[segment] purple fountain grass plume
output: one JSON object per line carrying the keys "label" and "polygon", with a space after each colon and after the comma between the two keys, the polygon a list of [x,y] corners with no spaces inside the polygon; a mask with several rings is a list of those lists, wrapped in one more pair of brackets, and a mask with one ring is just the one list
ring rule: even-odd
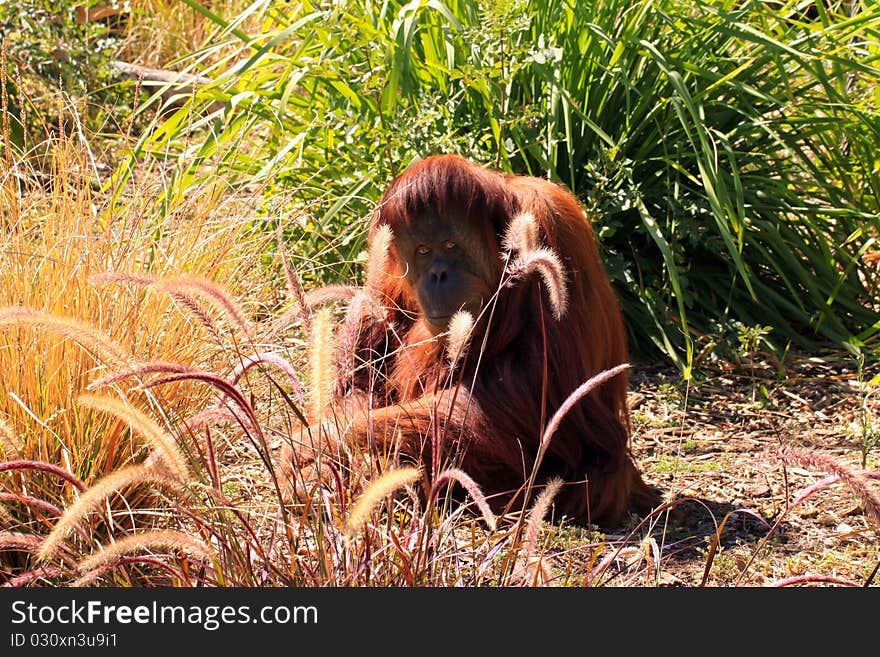
{"label": "purple fountain grass plume", "polygon": [[546,516],[554,498],[558,493],[564,483],[562,479],[556,478],[550,480],[538,496],[529,512],[524,539],[524,555],[528,558],[533,554],[536,547],[541,524]]}
{"label": "purple fountain grass plume", "polygon": [[504,236],[502,243],[503,249],[508,252],[522,252],[531,251],[539,248],[539,242],[538,225],[533,215],[528,212],[522,212],[513,217],[509,224]]}
{"label": "purple fountain grass plume", "polygon": [[[205,543],[183,532],[172,530],[157,530],[148,532],[126,536],[107,545],[103,550],[93,553],[77,564],[77,570],[86,574],[71,585],[76,586],[84,586],[90,583],[104,572],[101,567],[113,562],[118,558],[136,551],[160,548],[166,550],[178,551],[184,554],[189,560],[194,558],[210,562],[212,558],[212,553]],[[98,575],[93,574],[98,570]]]}
{"label": "purple fountain grass plume", "polygon": [[184,306],[215,336],[223,335],[215,322],[194,297],[192,293],[196,292],[224,314],[246,337],[251,335],[250,323],[239,306],[224,289],[215,283],[202,277],[191,275],[181,275],[164,278],[143,274],[131,274],[116,272],[105,272],[91,277],[91,281],[96,284],[119,283],[128,283],[151,287],[157,291],[165,293]]}
{"label": "purple fountain grass plume", "polygon": [[315,314],[309,349],[310,379],[310,418],[314,421],[320,421],[332,403],[334,386],[336,379],[336,366],[334,360],[334,337],[332,312],[327,308],[323,308]]}
{"label": "purple fountain grass plume", "polygon": [[384,321],[385,317],[384,311],[376,299],[364,288],[358,290],[352,297],[347,307],[345,316],[335,334],[335,344],[337,355],[336,389],[339,394],[348,389],[357,367],[356,357],[357,348],[366,317],[376,321]]}
{"label": "purple fountain grass plume", "polygon": [[357,286],[336,284],[334,285],[327,285],[316,288],[306,293],[306,302],[310,308],[332,302],[348,302],[362,289]]}
{"label": "purple fountain grass plume", "polygon": [[[856,470],[845,466],[830,457],[811,450],[790,447],[779,452],[776,457],[784,463],[819,468],[833,473],[841,480],[846,483],[855,496],[861,501],[867,515],[878,529],[880,529],[880,498],[867,483],[865,477]],[[800,498],[805,499],[802,493]]]}
{"label": "purple fountain grass plume", "polygon": [[506,284],[511,287],[534,271],[538,272],[547,290],[553,314],[557,320],[561,319],[567,311],[568,293],[565,270],[556,253],[545,246],[527,251],[523,251],[508,264],[507,271],[509,277]]}
{"label": "purple fountain grass plume", "polygon": [[364,288],[367,294],[379,304],[381,301],[381,291],[387,274],[389,251],[394,238],[391,226],[382,223],[376,230],[372,237],[369,251],[368,266]]}
{"label": "purple fountain grass plume", "polygon": [[6,549],[11,548],[16,549],[20,549],[32,552],[36,552],[44,542],[45,538],[36,534],[2,531],[0,531],[0,549]]}
{"label": "purple fountain grass plume", "polygon": [[363,322],[364,306],[370,303],[369,295],[361,289],[352,298],[346,310],[346,314],[336,334],[336,347],[338,355],[338,368],[335,387],[338,394],[342,394],[348,387],[354,376],[356,365],[356,353]]}
{"label": "purple fountain grass plume", "polygon": [[741,581],[763,547],[788,514],[796,507],[817,492],[839,481],[845,482],[864,506],[866,514],[878,529],[880,526],[880,516],[877,511],[880,507],[880,500],[867,483],[867,479],[880,480],[880,472],[850,469],[829,457],[810,450],[790,447],[777,452],[773,457],[784,464],[813,467],[834,472],[834,474],[818,481],[800,491],[792,502],[776,520],[740,571],[735,584]]}
{"label": "purple fountain grass plume", "polygon": [[[835,474],[824,478],[801,490],[790,504],[790,508],[794,508],[817,492],[837,482],[842,481],[842,477]],[[864,470],[854,470],[856,475],[867,480],[880,480],[880,471]]]}
{"label": "purple fountain grass plume", "polygon": [[129,378],[135,378],[139,379],[145,375],[154,374],[177,374],[196,373],[200,371],[192,367],[177,363],[161,361],[151,361],[153,362],[142,363],[109,374],[88,384],[87,388],[91,390],[110,385],[119,381]]}
{"label": "purple fountain grass plume", "polygon": [[549,510],[553,500],[558,493],[564,483],[562,479],[554,478],[548,482],[536,499],[528,514],[522,546],[516,561],[516,566],[511,576],[523,585],[546,585],[552,580],[552,572],[543,554],[536,554],[541,526]]}
{"label": "purple fountain grass plume", "polygon": [[803,584],[833,584],[846,587],[857,587],[862,586],[855,582],[832,576],[818,575],[800,575],[777,580],[770,585],[773,587],[780,587],[797,586]]}
{"label": "purple fountain grass plume", "polygon": [[0,448],[2,448],[4,459],[17,459],[21,457],[17,444],[18,440],[12,428],[4,419],[0,418]]}
{"label": "purple fountain grass plume", "polygon": [[539,455],[543,456],[554,434],[564,418],[577,402],[601,385],[630,367],[629,363],[624,363],[603,371],[595,375],[582,384],[571,393],[557,410],[551,418],[543,432],[539,448]]}
{"label": "purple fountain grass plume", "polygon": [[301,404],[305,404],[305,394],[295,368],[287,359],[278,354],[270,352],[262,352],[245,358],[233,371],[230,377],[230,384],[237,385],[242,375],[251,368],[258,364],[268,364],[273,365],[286,374],[292,385],[298,400]]}
{"label": "purple fountain grass plume", "polygon": [[215,344],[222,345],[223,341],[223,332],[219,326],[210,315],[199,303],[194,297],[184,292],[176,290],[167,290],[166,292],[170,298],[188,310],[208,332],[213,337]]}
{"label": "purple fountain grass plume", "polygon": [[496,520],[493,514],[485,496],[477,483],[468,475],[463,471],[457,468],[447,468],[438,475],[431,489],[430,495],[430,499],[436,499],[436,497],[443,486],[453,481],[459,483],[468,493],[474,501],[480,511],[485,522],[492,532],[496,530]]}
{"label": "purple fountain grass plume", "polygon": [[245,336],[250,336],[252,331],[248,318],[237,302],[232,298],[228,292],[214,282],[204,278],[188,275],[183,275],[164,279],[157,283],[157,289],[171,293],[191,289],[197,291],[223,313]]}
{"label": "purple fountain grass plume", "polygon": [[159,279],[159,277],[151,274],[136,274],[121,272],[103,272],[90,276],[89,281],[94,285],[102,285],[118,283],[129,284],[144,286],[154,285]]}
{"label": "purple fountain grass plume", "polygon": [[337,348],[339,355],[339,370],[336,385],[337,391],[345,390],[354,375],[356,364],[356,349],[365,318],[369,317],[381,320],[385,318],[385,312],[382,306],[382,287],[387,275],[390,248],[393,240],[393,232],[386,223],[377,228],[370,241],[366,279],[364,286],[355,290],[350,299],[342,325],[337,333]]}
{"label": "purple fountain grass plume", "polygon": [[307,301],[300,277],[289,261],[288,253],[283,238],[282,223],[279,222],[276,234],[277,245],[282,264],[289,293],[296,299],[299,309],[298,315],[302,320],[307,331],[311,330],[311,308]]}
{"label": "purple fountain grass plume", "polygon": [[232,385],[225,379],[212,373],[197,370],[180,373],[171,373],[141,384],[136,388],[145,390],[170,383],[187,380],[201,381],[210,385],[222,393],[224,400],[228,398],[245,413],[245,417],[236,419],[246,428],[262,437],[262,431],[254,410],[252,406],[238,388]]}
{"label": "purple fountain grass plume", "polygon": [[466,311],[460,310],[453,314],[452,318],[450,319],[448,332],[446,340],[446,356],[450,367],[454,367],[462,357],[468,346],[474,325],[474,320],[472,314]]}
{"label": "purple fountain grass plume", "polygon": [[[0,493],[0,503],[19,503],[29,507],[43,511],[55,516],[59,516],[64,512],[60,508],[42,499],[23,494],[15,493]],[[0,513],[2,513],[3,509],[0,509]]]}
{"label": "purple fountain grass plume", "polygon": [[81,521],[91,513],[99,509],[110,496],[130,487],[144,484],[156,486],[176,492],[182,496],[186,493],[179,481],[161,471],[139,464],[121,467],[109,473],[89,487],[64,513],[41,545],[36,555],[39,561],[49,560],[59,551],[65,538],[80,525]]}
{"label": "purple fountain grass plume", "polygon": [[85,491],[87,487],[83,482],[70,472],[56,465],[41,461],[22,459],[0,463],[0,472],[26,469],[40,471],[55,475],[69,482],[81,492]]}
{"label": "purple fountain grass plume", "polygon": [[374,507],[387,496],[400,488],[417,480],[420,476],[420,469],[412,467],[404,467],[387,471],[370,483],[355,503],[345,523],[344,530],[345,536],[351,540],[366,523]]}
{"label": "purple fountain grass plume", "polygon": [[189,481],[191,477],[188,461],[174,438],[167,433],[149,416],[120,399],[90,394],[79,395],[78,403],[93,410],[109,413],[128,423],[133,431],[143,437],[161,456],[161,461],[172,475],[182,482]]}
{"label": "purple fountain grass plume", "polygon": [[541,525],[563,483],[562,479],[551,479],[538,496],[529,512],[520,560],[523,565],[523,584],[528,579],[540,582],[548,582],[550,574],[541,558],[534,559],[535,550],[538,545],[538,536],[541,530]]}
{"label": "purple fountain grass plume", "polygon": [[42,566],[34,570],[28,571],[8,580],[2,587],[17,588],[27,586],[40,579],[49,579],[56,578],[69,573],[70,571],[57,566]]}
{"label": "purple fountain grass plume", "polygon": [[220,407],[212,407],[202,411],[183,421],[190,432],[194,432],[201,427],[207,425],[217,423],[234,423],[238,422],[238,418],[227,409]]}
{"label": "purple fountain grass plume", "polygon": [[92,350],[98,355],[115,365],[129,365],[133,359],[124,348],[94,327],[76,320],[22,307],[8,307],[0,309],[0,328],[11,326],[27,326],[49,331],[78,343],[87,350]]}

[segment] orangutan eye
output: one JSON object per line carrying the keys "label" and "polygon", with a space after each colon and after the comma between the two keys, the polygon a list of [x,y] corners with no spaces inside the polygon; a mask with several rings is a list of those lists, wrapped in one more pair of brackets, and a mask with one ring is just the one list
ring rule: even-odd
{"label": "orangutan eye", "polygon": [[431,250],[428,246],[424,245],[419,245],[416,249],[416,253],[419,255],[423,256],[428,255],[431,251]]}
{"label": "orangutan eye", "polygon": [[450,240],[446,240],[443,245],[445,249],[449,250],[455,248],[455,243]]}

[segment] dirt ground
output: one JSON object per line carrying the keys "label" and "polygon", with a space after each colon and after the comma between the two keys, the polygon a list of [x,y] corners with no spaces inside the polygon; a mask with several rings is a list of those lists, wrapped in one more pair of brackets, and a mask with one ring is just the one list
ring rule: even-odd
{"label": "dirt ground", "polygon": [[[783,368],[760,359],[737,368],[721,367],[686,385],[675,370],[637,365],[632,372],[630,402],[634,424],[633,452],[648,481],[663,490],[668,499],[686,499],[675,507],[681,517],[664,531],[656,525],[652,532],[661,553],[656,584],[676,586],[711,585],[765,586],[793,580],[795,584],[835,585],[838,579],[859,585],[878,584],[880,526],[865,513],[865,506],[852,487],[840,481],[820,487],[795,506],[791,505],[805,489],[835,472],[865,470],[874,471],[862,478],[874,495],[880,495],[880,482],[875,478],[880,466],[880,445],[874,444],[880,434],[880,396],[871,380],[880,370],[875,362],[862,367],[861,378],[854,359],[844,357],[788,358]],[[730,511],[707,575],[706,568],[716,528]],[[790,450],[785,463],[777,457],[781,450]]]}
{"label": "dirt ground", "polygon": [[[769,586],[781,584],[821,586],[880,584],[880,516],[872,521],[862,500],[849,484],[838,481],[807,490],[836,472],[857,472],[880,508],[880,444],[869,444],[880,436],[880,385],[870,380],[880,373],[880,362],[865,365],[860,376],[854,360],[845,356],[802,358],[788,357],[784,368],[760,359],[750,365],[706,367],[687,385],[674,367],[634,364],[630,379],[634,458],[648,482],[662,490],[677,515],[667,523],[665,514],[644,522],[634,516],[628,525],[612,532],[598,533],[578,527],[546,525],[548,562],[554,574],[552,581],[563,585],[654,586]],[[614,552],[621,545],[620,557],[596,579],[589,579],[596,566]],[[253,462],[243,477],[259,482],[264,469]],[[236,463],[250,462],[232,452],[227,458]],[[645,550],[656,555],[646,569]],[[462,541],[468,544],[474,539],[469,527]],[[785,462],[778,457],[783,449],[791,455]],[[809,493],[798,504],[793,504],[804,491]],[[268,505],[274,504],[271,491],[267,491]],[[254,492],[254,483],[241,489]]]}

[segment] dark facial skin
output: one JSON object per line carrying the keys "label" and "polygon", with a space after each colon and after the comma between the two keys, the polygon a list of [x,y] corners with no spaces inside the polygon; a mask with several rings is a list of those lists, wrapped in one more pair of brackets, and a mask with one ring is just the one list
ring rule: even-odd
{"label": "dark facial skin", "polygon": [[483,305],[495,291],[494,254],[490,253],[484,239],[466,222],[456,217],[443,217],[435,215],[424,215],[412,223],[410,231],[395,236],[395,246],[409,284],[415,292],[426,324],[436,334],[446,330],[451,316],[459,310],[467,310],[476,319]]}

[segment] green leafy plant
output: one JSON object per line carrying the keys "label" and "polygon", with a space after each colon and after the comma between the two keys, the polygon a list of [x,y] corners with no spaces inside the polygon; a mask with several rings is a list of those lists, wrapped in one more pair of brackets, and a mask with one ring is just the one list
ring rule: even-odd
{"label": "green leafy plant", "polygon": [[859,390],[859,414],[853,426],[859,441],[861,456],[861,464],[863,468],[867,467],[868,456],[880,442],[880,431],[872,414],[870,400],[880,382],[880,374],[876,375],[869,380],[865,381],[865,354],[861,351],[856,357],[856,371]]}
{"label": "green leafy plant", "polygon": [[[745,326],[739,325],[737,334],[738,346],[736,353],[737,358],[745,360],[750,372],[752,392],[752,402],[755,402],[758,390],[755,366],[755,359],[762,345],[770,345],[767,337],[773,330],[771,326]],[[759,388],[765,400],[769,397],[766,389],[763,385]]]}
{"label": "green leafy plant", "polygon": [[132,132],[138,133],[144,120],[134,123],[132,114],[138,103],[139,83],[124,79],[112,65],[123,45],[132,8],[128,0],[99,0],[50,2],[45,0],[11,0],[0,3],[0,39],[3,49],[2,81],[6,92],[2,100],[3,109],[9,119],[9,130],[2,136],[16,151],[27,154],[32,163],[48,174],[51,167],[50,140],[60,133],[79,135],[81,139],[88,139],[93,150],[91,166],[96,170],[106,170],[114,165],[121,146],[125,145]]}

